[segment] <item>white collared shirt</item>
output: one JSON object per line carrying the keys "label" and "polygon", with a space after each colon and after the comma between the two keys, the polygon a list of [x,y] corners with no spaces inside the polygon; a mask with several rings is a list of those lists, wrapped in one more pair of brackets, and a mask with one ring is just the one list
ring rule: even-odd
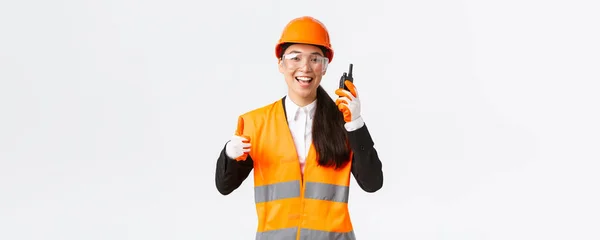
{"label": "white collared shirt", "polygon": [[[312,143],[312,128],[316,107],[316,100],[303,107],[300,107],[291,100],[288,95],[285,99],[285,108],[288,124],[295,146],[298,157],[301,170],[303,175],[307,155]],[[361,116],[359,118],[351,122],[345,124],[346,131],[353,131],[363,126],[365,124]]]}
{"label": "white collared shirt", "polygon": [[316,108],[316,100],[309,104],[303,107],[300,107],[291,100],[289,96],[285,100],[285,104],[287,119],[291,134],[294,142],[302,173],[303,173],[307,155],[312,143],[312,121]]}

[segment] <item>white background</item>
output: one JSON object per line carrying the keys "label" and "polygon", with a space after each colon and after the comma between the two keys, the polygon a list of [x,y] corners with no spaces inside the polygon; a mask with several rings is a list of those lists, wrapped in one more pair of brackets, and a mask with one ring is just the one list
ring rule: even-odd
{"label": "white background", "polygon": [[321,20],[329,28],[336,54],[322,85],[333,95],[340,74],[352,63],[365,119],[384,165],[385,182],[383,189],[373,195],[364,192],[352,181],[350,210],[358,239],[463,240],[600,239],[600,176],[600,112],[599,108],[600,20],[598,1],[559,1],[353,1],[123,1],[1,1],[0,6],[0,240],[75,240],[254,239],[256,216],[253,201],[252,176],[230,196],[221,196],[215,188],[214,174],[217,155],[235,129],[237,115],[275,101],[285,94],[286,86],[277,68],[273,48],[285,24],[293,18],[308,14]]}

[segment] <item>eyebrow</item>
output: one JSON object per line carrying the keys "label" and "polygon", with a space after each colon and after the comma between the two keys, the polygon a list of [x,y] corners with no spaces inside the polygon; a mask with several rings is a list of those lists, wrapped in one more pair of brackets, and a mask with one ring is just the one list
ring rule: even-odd
{"label": "eyebrow", "polygon": [[[300,51],[294,50],[290,52],[288,53],[302,53]],[[317,52],[313,52],[310,54],[315,54],[321,56],[323,56],[321,53]]]}

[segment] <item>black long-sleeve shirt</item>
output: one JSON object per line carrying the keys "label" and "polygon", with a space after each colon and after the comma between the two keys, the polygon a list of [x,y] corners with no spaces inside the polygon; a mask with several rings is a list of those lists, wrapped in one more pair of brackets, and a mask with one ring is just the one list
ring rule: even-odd
{"label": "black long-sleeve shirt", "polygon": [[[359,186],[365,191],[370,193],[375,192],[383,186],[383,179],[382,164],[374,147],[374,143],[366,125],[356,130],[348,132],[348,136],[351,149],[353,152],[352,166],[351,171]],[[216,166],[215,182],[218,190],[221,194],[225,195],[229,194],[239,187],[253,169],[253,161],[249,155],[245,161],[238,161],[227,157],[224,146],[218,158]]]}

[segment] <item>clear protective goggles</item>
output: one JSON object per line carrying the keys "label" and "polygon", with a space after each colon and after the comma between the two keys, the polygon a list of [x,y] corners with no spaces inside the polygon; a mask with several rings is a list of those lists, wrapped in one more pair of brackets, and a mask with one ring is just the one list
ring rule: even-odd
{"label": "clear protective goggles", "polygon": [[289,53],[282,56],[282,64],[286,69],[291,70],[295,70],[306,66],[312,70],[312,71],[324,73],[326,71],[329,61],[329,59],[320,55],[315,54],[293,53]]}

